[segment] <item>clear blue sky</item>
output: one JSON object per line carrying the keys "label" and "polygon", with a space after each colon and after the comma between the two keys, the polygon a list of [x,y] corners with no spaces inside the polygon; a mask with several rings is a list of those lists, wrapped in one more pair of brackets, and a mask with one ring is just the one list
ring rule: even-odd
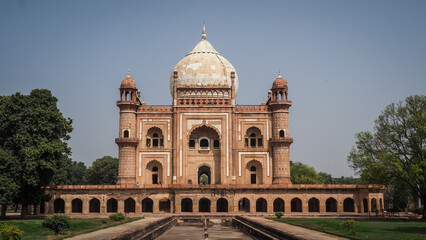
{"label": "clear blue sky", "polygon": [[291,150],[291,160],[305,163],[336,176],[349,176],[354,174],[345,160],[355,141],[355,134],[360,131],[373,129],[374,121],[386,105],[416,94],[426,94],[426,1],[175,1],[50,1],[0,0],[0,95],[9,95],[19,91],[27,95],[33,88],[48,88],[59,100],[59,106],[64,116],[74,119],[74,129],[69,144],[72,149],[72,158],[90,165],[95,159],[105,155],[118,156],[118,149],[114,141],[118,134],[118,109],[115,104],[119,96],[118,89],[129,68],[147,104],[170,104],[169,77],[174,65],[189,52],[201,38],[202,22],[206,22],[207,38],[219,52],[233,64],[239,76],[240,86],[237,98],[238,104],[261,104],[280,69],[289,84],[289,97],[293,102],[290,114],[290,133],[294,140]]}

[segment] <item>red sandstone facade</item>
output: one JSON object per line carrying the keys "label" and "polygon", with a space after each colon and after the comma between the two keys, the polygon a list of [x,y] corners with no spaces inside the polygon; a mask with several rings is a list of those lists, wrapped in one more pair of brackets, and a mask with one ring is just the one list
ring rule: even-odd
{"label": "red sandstone facade", "polygon": [[362,213],[383,209],[383,186],[369,185],[298,185],[290,183],[290,146],[294,139],[290,137],[289,124],[289,110],[292,104],[289,99],[287,82],[280,74],[272,83],[272,87],[268,93],[268,101],[260,105],[236,105],[236,98],[238,83],[238,78],[235,70],[230,63],[217,52],[206,39],[205,31],[203,38],[191,52],[174,67],[170,80],[172,99],[172,105],[162,106],[145,104],[141,99],[141,93],[136,87],[135,81],[128,75],[122,82],[120,88],[120,97],[116,104],[120,109],[119,135],[115,140],[119,147],[119,179],[116,186],[57,186],[50,189],[53,199],[48,205],[46,212],[63,212],[67,214],[125,212],[145,213],[220,212],[238,213],[243,212],[326,212],[334,213],[349,212]]}

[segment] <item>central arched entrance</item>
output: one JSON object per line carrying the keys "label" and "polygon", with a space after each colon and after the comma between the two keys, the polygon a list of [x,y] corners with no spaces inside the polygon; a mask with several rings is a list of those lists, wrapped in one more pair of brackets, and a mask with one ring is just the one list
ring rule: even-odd
{"label": "central arched entrance", "polygon": [[211,170],[209,166],[204,165],[198,168],[198,184],[206,185],[211,184]]}
{"label": "central arched entrance", "polygon": [[211,210],[211,201],[209,199],[203,198],[199,200],[199,212],[210,212]]}

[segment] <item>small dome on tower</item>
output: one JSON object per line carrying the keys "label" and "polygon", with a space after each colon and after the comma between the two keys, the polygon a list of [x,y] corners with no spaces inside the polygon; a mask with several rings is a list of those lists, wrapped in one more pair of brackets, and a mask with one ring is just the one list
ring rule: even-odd
{"label": "small dome on tower", "polygon": [[274,80],[272,88],[285,88],[287,86],[287,82],[282,76],[280,72],[279,73],[276,79]]}
{"label": "small dome on tower", "polygon": [[122,80],[120,88],[129,88],[136,89],[136,85],[134,81],[131,77],[129,72],[128,71],[128,75]]}

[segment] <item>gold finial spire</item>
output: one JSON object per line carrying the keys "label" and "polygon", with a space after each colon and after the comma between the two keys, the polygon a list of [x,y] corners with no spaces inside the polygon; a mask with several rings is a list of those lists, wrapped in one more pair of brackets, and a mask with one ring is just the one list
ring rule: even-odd
{"label": "gold finial spire", "polygon": [[205,40],[206,40],[206,33],[205,28],[205,24],[203,21],[203,26],[202,39]]}

